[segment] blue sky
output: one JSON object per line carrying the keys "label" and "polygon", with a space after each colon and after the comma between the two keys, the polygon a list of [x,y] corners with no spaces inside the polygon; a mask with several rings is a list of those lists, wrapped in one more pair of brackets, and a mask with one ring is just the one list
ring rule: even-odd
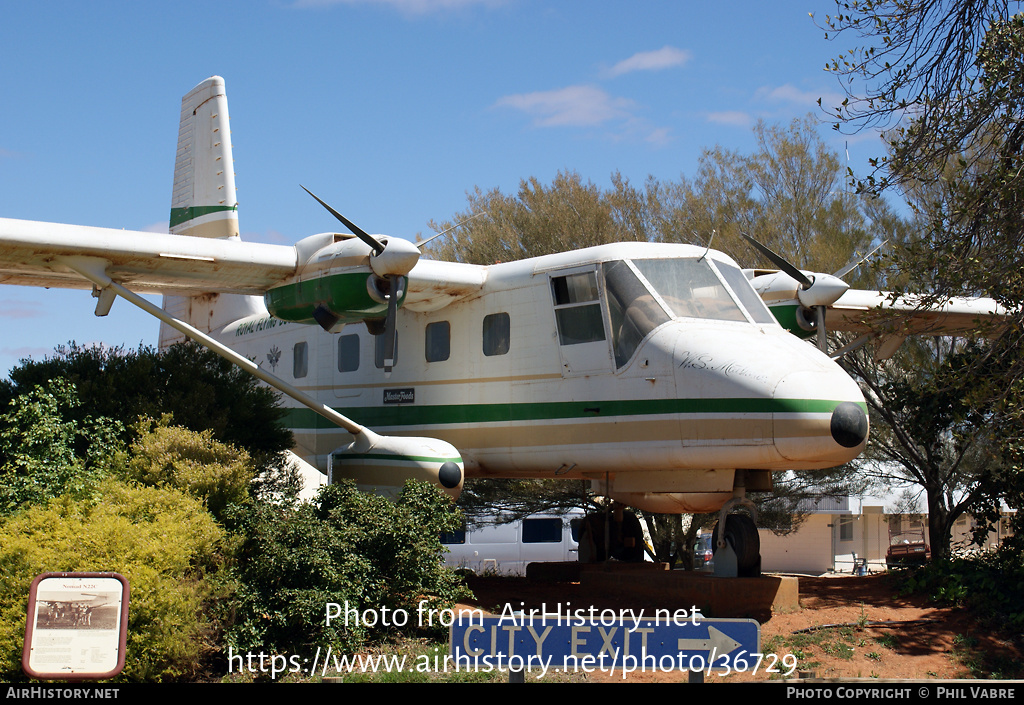
{"label": "blue sky", "polygon": [[[786,123],[841,100],[838,82],[823,67],[844,47],[827,41],[808,13],[822,17],[835,8],[829,0],[712,3],[675,1],[617,2],[530,0],[281,0],[142,2],[54,2],[0,3],[0,43],[4,57],[0,78],[0,216],[133,229],[165,226],[169,209],[180,96],[209,75],[222,75],[227,84],[243,239],[285,244],[335,227],[333,220],[298,187],[303,183],[368,231],[408,237],[430,234],[427,221],[444,219],[466,208],[466,192],[477,186],[512,192],[531,175],[549,183],[559,170],[574,170],[603,188],[616,170],[638,185],[650,175],[669,181],[694,174],[701,150],[716,146],[752,151],[755,120]],[[0,286],[0,374],[26,356],[43,357],[60,343],[155,344],[159,324],[121,300],[106,319],[96,319],[90,294]],[[862,173],[881,147],[875,135],[844,138],[823,121],[821,134],[841,155],[848,140],[852,168]]]}

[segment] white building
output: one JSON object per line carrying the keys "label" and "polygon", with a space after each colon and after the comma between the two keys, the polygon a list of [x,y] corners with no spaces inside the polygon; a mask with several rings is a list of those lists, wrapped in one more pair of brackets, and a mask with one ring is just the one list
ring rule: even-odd
{"label": "white building", "polygon": [[[796,573],[819,575],[830,571],[852,573],[855,568],[855,560],[865,559],[867,571],[874,572],[886,570],[885,559],[890,542],[890,534],[908,540],[914,535],[927,537],[927,514],[895,514],[886,512],[883,501],[876,498],[844,498],[840,500],[823,500],[806,518],[794,532],[779,536],[767,529],[760,529],[762,572]],[[973,519],[962,515],[954,526],[952,541],[953,548],[969,546]],[[993,550],[1009,531],[1009,517],[1004,515],[984,548]]]}

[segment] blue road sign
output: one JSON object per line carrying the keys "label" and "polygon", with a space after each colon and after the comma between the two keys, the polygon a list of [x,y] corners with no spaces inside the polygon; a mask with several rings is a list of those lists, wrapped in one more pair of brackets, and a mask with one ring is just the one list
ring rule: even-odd
{"label": "blue road sign", "polygon": [[467,667],[475,663],[490,666],[514,663],[568,669],[590,666],[602,669],[685,670],[749,670],[760,658],[760,625],[752,619],[705,619],[696,614],[683,620],[630,618],[599,619],[562,615],[521,614],[487,617],[477,614],[462,614],[450,629],[451,658]]}

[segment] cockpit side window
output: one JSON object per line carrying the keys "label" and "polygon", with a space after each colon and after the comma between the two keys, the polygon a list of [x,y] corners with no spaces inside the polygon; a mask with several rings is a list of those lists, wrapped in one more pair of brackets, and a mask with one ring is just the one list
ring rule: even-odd
{"label": "cockpit side window", "polygon": [[717,260],[714,265],[722,275],[728,285],[736,295],[742,305],[751,316],[756,324],[777,324],[776,320],[740,269]]}
{"label": "cockpit side window", "polygon": [[669,321],[670,317],[625,261],[607,262],[603,267],[612,329],[612,339],[616,368],[620,368],[629,361],[640,342],[655,328]]}
{"label": "cockpit side window", "polygon": [[605,333],[595,271],[589,271],[576,274],[552,277],[551,282],[560,345],[572,345],[605,340]]}

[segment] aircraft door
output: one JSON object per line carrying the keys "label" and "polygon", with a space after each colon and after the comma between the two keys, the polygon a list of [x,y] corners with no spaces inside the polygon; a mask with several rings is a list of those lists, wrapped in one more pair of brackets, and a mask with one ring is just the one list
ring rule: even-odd
{"label": "aircraft door", "polygon": [[550,283],[562,373],[566,377],[613,371],[614,362],[607,332],[606,319],[600,282],[595,266],[550,273]]}

